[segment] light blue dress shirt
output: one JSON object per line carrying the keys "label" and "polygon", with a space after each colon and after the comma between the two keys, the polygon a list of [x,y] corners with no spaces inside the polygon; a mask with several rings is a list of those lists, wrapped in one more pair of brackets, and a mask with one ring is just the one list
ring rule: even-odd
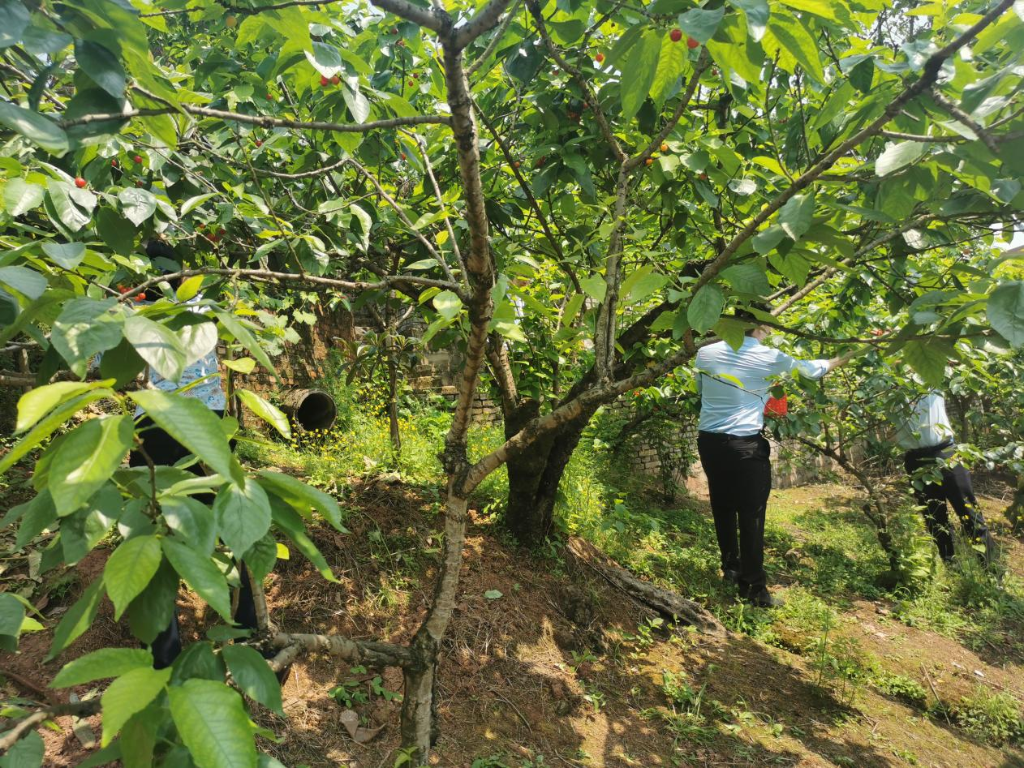
{"label": "light blue dress shirt", "polygon": [[696,357],[697,384],[701,397],[701,408],[699,430],[741,436],[751,436],[760,433],[764,424],[763,412],[772,384],[771,379],[798,370],[804,377],[820,379],[829,369],[827,360],[800,361],[774,348],[766,346],[748,335],[738,351],[722,341],[701,348]]}
{"label": "light blue dress shirt", "polygon": [[905,450],[928,448],[940,445],[953,439],[954,433],[946,411],[944,396],[933,390],[916,400],[910,403],[909,414],[900,426],[897,435],[897,442]]}

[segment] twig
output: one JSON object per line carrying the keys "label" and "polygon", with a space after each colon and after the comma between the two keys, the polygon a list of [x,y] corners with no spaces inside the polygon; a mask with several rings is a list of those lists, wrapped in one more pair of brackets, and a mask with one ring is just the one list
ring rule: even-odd
{"label": "twig", "polygon": [[76,703],[60,704],[36,711],[19,722],[12,728],[0,736],[0,754],[4,754],[19,740],[32,729],[48,720],[58,716],[71,715],[91,715],[100,711],[100,701],[95,699]]}

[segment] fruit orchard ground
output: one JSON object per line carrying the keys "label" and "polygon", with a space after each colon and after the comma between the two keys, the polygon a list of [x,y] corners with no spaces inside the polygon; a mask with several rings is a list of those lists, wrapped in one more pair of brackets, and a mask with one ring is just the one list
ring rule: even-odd
{"label": "fruit orchard ground", "polygon": [[[721,589],[710,589],[704,597],[729,624],[748,629],[719,640],[649,626],[654,617],[561,557],[530,559],[504,542],[490,522],[477,516],[470,536],[458,611],[444,649],[439,701],[442,735],[433,763],[456,767],[745,765],[850,766],[1024,766],[1024,754],[1018,748],[992,746],[942,717],[882,692],[873,681],[886,674],[909,678],[950,705],[982,687],[1024,699],[1020,633],[986,623],[984,631],[952,625],[929,628],[928,605],[913,610],[890,599],[870,599],[848,588],[859,578],[854,564],[840,569],[842,558],[855,563],[860,529],[851,491],[841,486],[817,486],[776,493],[772,505],[772,563],[791,605],[777,614],[742,612]],[[299,558],[280,562],[268,590],[275,618],[283,626],[405,641],[427,602],[434,573],[438,518],[434,492],[385,483],[362,483],[348,495],[350,537],[320,530],[316,541],[342,580],[340,588],[327,585]],[[337,669],[329,658],[310,658],[296,665],[283,691],[287,722],[264,712],[260,720],[283,738],[262,746],[288,765],[381,767],[393,764],[389,754],[397,745],[398,704],[372,691],[374,674]],[[342,707],[328,696],[328,690],[345,681],[370,700],[354,705],[367,725],[385,729],[366,745],[353,744],[341,724]],[[4,667],[43,686],[59,667],[43,663],[49,632],[24,637],[22,654],[4,660]],[[47,766],[73,766],[85,752],[65,718],[62,733],[46,731]],[[127,631],[113,623],[108,609],[92,630],[71,649],[74,656],[105,644],[129,643]],[[181,603],[185,637],[195,639],[207,621],[198,602],[183,593]],[[828,595],[838,615],[823,652],[815,594]],[[1010,551],[1009,590],[1019,588],[1024,554],[1021,543],[1000,537]],[[80,583],[52,591],[43,613],[52,617],[76,598]],[[829,670],[845,665],[870,670],[865,679],[843,681]],[[100,549],[80,566],[87,580],[99,571],[108,551]],[[400,677],[392,671],[382,675],[381,688],[398,689]],[[707,526],[706,511],[694,502],[692,525]],[[832,521],[828,541],[820,536],[822,515]],[[32,695],[9,681],[4,695]],[[676,687],[664,686],[666,671],[672,676]],[[987,499],[990,516],[999,504]]]}

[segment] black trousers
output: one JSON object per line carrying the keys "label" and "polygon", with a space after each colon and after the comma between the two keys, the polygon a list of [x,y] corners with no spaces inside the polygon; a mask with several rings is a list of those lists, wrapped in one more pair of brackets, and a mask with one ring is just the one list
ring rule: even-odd
{"label": "black trousers", "polygon": [[701,463],[708,480],[711,503],[723,570],[736,571],[741,592],[752,595],[764,590],[767,584],[764,568],[764,532],[767,503],[771,489],[770,445],[762,435],[743,437],[700,431],[697,443]]}
{"label": "black trousers", "polygon": [[[172,465],[191,453],[165,431],[159,428],[148,418],[143,418],[139,425],[142,448],[155,465]],[[176,607],[170,625],[156,637],[150,647],[154,658],[154,668],[161,669],[170,666],[182,650],[177,611]],[[236,623],[247,629],[257,630],[255,601],[245,565],[240,566],[241,587],[234,618]],[[148,465],[141,450],[133,450],[130,454],[129,463],[132,467]],[[195,498],[208,506],[214,502],[213,494],[197,494]],[[195,474],[202,474],[202,470],[197,463],[188,468]],[[214,411],[218,416],[223,417],[223,411]]]}
{"label": "black trousers", "polygon": [[[921,489],[914,488],[914,494],[919,505],[923,506],[926,525],[936,544],[943,560],[949,562],[954,557],[954,541],[951,522],[949,518],[947,503],[951,504],[960,520],[963,534],[971,544],[981,543],[985,546],[984,562],[990,562],[995,553],[995,545],[987,526],[972,487],[971,475],[962,465],[944,467],[941,471],[941,482],[926,482]],[[945,460],[954,454],[950,443],[937,446],[907,451],[904,457],[906,471],[911,477],[922,468],[934,466],[939,459]]]}

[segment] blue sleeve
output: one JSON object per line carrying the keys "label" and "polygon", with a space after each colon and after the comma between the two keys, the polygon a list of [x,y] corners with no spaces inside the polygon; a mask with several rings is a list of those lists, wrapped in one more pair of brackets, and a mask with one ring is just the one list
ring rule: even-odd
{"label": "blue sleeve", "polygon": [[773,366],[773,374],[778,375],[787,374],[796,370],[804,377],[812,379],[821,379],[828,371],[829,365],[827,360],[799,360],[783,352],[776,350],[776,359]]}

